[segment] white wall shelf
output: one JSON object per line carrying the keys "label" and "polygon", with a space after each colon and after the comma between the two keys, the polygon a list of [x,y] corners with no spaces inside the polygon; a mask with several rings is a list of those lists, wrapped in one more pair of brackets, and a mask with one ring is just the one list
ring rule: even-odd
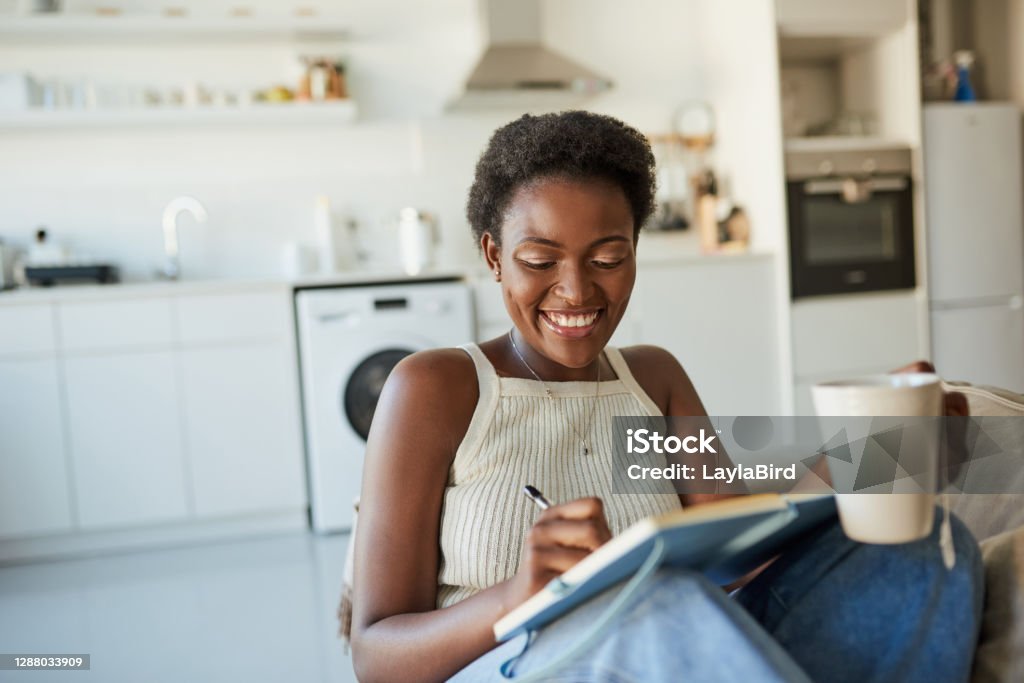
{"label": "white wall shelf", "polygon": [[123,42],[127,43],[229,41],[239,42],[275,40],[340,41],[350,36],[350,23],[338,17],[304,16],[264,16],[260,15],[229,17],[138,15],[119,15],[57,14],[20,17],[0,17],[0,43],[13,44]]}
{"label": "white wall shelf", "polygon": [[307,102],[261,103],[248,106],[223,107],[205,106],[191,108],[179,107],[155,107],[151,108],[95,110],[29,110],[0,112],[0,130],[99,127],[228,124],[349,124],[356,120],[357,106],[351,99],[329,102]]}

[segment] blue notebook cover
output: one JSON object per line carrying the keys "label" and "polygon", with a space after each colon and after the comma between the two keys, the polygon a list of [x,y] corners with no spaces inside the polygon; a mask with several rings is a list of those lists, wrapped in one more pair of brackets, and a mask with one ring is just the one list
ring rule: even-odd
{"label": "blue notebook cover", "polygon": [[495,624],[494,633],[500,643],[525,631],[539,628],[609,587],[633,575],[649,556],[658,537],[664,541],[665,552],[660,564],[685,568],[701,572],[720,586],[737,580],[775,555],[786,543],[836,514],[834,497],[830,495],[777,495],[771,494],[739,497],[642,520],[595,551]]}

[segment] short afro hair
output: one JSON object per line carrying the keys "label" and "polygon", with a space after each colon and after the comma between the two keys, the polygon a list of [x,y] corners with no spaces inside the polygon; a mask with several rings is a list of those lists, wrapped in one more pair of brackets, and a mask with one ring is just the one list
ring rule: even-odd
{"label": "short afro hair", "polygon": [[536,116],[528,114],[499,128],[493,135],[477,164],[467,206],[467,217],[478,246],[484,233],[489,233],[500,246],[503,216],[515,192],[522,187],[541,179],[558,178],[573,180],[605,180],[621,188],[630,206],[634,222],[634,241],[654,209],[655,179],[655,162],[648,140],[638,131],[615,118],[584,111],[567,111]]}

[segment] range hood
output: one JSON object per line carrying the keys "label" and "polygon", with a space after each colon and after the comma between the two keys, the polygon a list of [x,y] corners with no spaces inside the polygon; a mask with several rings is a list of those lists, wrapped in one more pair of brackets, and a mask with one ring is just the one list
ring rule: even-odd
{"label": "range hood", "polygon": [[487,43],[461,94],[447,105],[450,110],[466,110],[498,107],[545,108],[572,107],[590,96],[608,89],[612,84],[610,80],[568,58],[544,44],[540,0],[480,0],[481,20]]}

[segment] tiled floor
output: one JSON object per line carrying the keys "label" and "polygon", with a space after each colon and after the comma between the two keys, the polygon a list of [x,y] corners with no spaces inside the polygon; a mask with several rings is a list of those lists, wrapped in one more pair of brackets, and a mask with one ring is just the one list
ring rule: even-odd
{"label": "tiled floor", "polygon": [[251,540],[0,568],[0,653],[91,653],[91,672],[0,672],[0,681],[149,682],[319,682],[344,683],[355,680],[349,660],[336,637],[335,609],[339,593],[347,535],[317,536],[306,533],[294,533]]}

